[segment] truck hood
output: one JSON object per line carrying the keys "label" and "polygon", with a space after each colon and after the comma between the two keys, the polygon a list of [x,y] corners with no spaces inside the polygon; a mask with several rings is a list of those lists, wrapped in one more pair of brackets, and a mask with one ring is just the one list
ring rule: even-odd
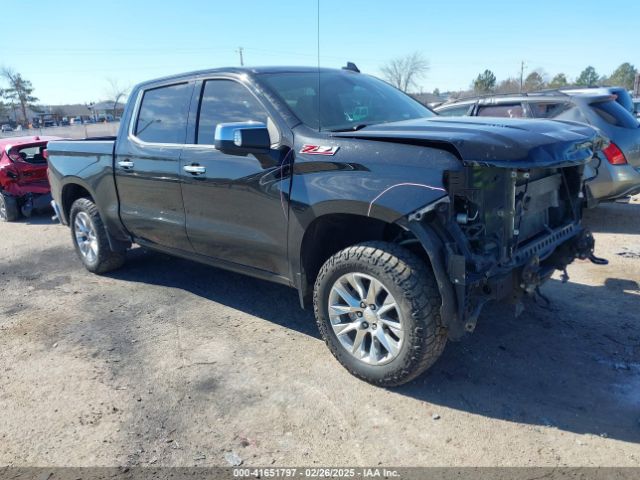
{"label": "truck hood", "polygon": [[412,144],[446,149],[458,156],[467,165],[477,165],[510,168],[532,168],[561,167],[587,163],[602,146],[606,138],[595,129],[580,123],[563,121],[468,117],[450,118],[438,117],[380,124],[366,127],[358,131],[334,133],[335,137],[343,137]]}

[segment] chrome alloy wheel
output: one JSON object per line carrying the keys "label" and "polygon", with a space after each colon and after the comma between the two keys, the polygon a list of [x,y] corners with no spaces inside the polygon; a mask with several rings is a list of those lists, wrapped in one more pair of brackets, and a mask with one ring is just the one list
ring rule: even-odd
{"label": "chrome alloy wheel", "polygon": [[397,302],[386,287],[374,277],[360,273],[349,273],[338,278],[331,288],[328,305],[329,315],[333,330],[345,350],[358,360],[371,365],[383,365],[393,360],[399,354],[404,337],[403,322]]}
{"label": "chrome alloy wheel", "polygon": [[74,234],[81,254],[88,263],[93,263],[97,259],[98,251],[98,243],[95,228],[89,216],[86,212],[82,211],[76,215],[74,223]]}
{"label": "chrome alloy wheel", "polygon": [[3,197],[1,195],[0,198],[0,219],[2,220],[6,220],[7,218],[7,209],[5,201]]}

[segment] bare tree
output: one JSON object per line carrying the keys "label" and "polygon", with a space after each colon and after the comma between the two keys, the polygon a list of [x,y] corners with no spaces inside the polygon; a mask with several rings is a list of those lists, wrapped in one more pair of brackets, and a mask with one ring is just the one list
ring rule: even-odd
{"label": "bare tree", "polygon": [[106,92],[109,101],[113,103],[112,112],[114,120],[116,118],[118,105],[120,101],[126,99],[131,86],[125,86],[120,83],[117,79],[113,78],[107,78],[108,88]]}
{"label": "bare tree", "polygon": [[381,67],[381,71],[384,78],[390,83],[402,91],[407,92],[411,89],[417,88],[417,81],[425,76],[429,68],[429,63],[420,52],[415,52],[403,57],[399,57],[391,60]]}
{"label": "bare tree", "polygon": [[494,90],[495,93],[504,94],[516,93],[520,92],[520,82],[518,78],[510,77],[506,79],[499,82],[496,86]]}
{"label": "bare tree", "polygon": [[0,87],[0,119],[4,118],[5,115],[8,110],[7,105],[5,104],[3,100],[5,95],[4,90],[3,91]]}
{"label": "bare tree", "polygon": [[23,119],[24,126],[27,126],[29,122],[27,109],[32,107],[34,103],[39,100],[32,94],[34,90],[30,81],[23,79],[21,75],[9,68],[3,68],[0,75],[3,77],[8,84],[9,88],[5,89],[3,93],[4,97],[9,101],[11,105],[19,104]]}

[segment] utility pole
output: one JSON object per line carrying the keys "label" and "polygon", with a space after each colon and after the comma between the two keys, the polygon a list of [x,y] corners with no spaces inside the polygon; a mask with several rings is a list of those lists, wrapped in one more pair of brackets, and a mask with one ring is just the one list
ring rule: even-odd
{"label": "utility pole", "polygon": [[520,86],[520,93],[522,93],[523,89],[524,73],[525,63],[523,60],[521,63]]}
{"label": "utility pole", "polygon": [[243,47],[239,47],[237,51],[239,54],[240,62],[240,66],[244,66],[243,55]]}

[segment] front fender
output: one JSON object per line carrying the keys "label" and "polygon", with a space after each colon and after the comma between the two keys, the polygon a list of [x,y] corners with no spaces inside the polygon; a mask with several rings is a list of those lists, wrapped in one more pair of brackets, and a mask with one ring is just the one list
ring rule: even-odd
{"label": "front fender", "polygon": [[442,321],[448,331],[448,338],[455,340],[460,339],[465,333],[464,325],[459,314],[459,310],[454,290],[448,275],[445,263],[445,250],[444,243],[436,232],[426,221],[415,220],[403,222],[405,227],[411,231],[419,241],[429,258],[433,272],[435,276],[442,301],[440,312]]}

